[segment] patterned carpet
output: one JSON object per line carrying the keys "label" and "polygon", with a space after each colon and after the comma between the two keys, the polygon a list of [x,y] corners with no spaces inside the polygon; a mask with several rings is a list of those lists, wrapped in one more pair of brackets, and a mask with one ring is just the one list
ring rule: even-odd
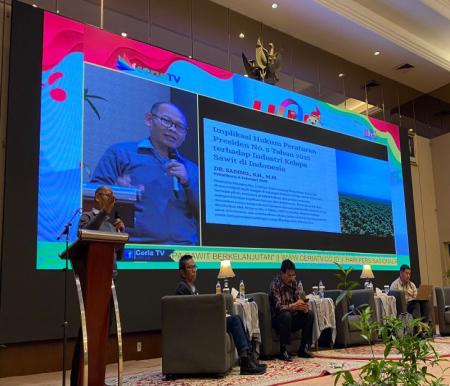
{"label": "patterned carpet", "polygon": [[[360,368],[367,362],[365,361],[332,360],[322,358],[306,359],[295,358],[293,362],[286,362],[275,360],[265,362],[268,366],[267,372],[263,375],[255,376],[241,376],[239,373],[239,367],[235,367],[228,373],[226,377],[219,379],[201,377],[195,378],[185,378],[172,381],[164,381],[160,371],[150,371],[124,377],[123,386],[151,386],[155,385],[178,386],[198,386],[202,385],[223,386],[252,386],[250,385],[266,386],[285,385],[297,381],[301,381],[335,373],[341,369],[352,370]],[[113,386],[117,385],[117,378],[110,378],[106,380],[106,386]]]}
{"label": "patterned carpet", "polygon": [[[372,351],[376,358],[383,358],[384,345],[378,344],[371,346],[359,346],[342,349],[325,350],[314,353],[316,358],[304,360],[296,357],[293,362],[289,363],[277,360],[266,361],[268,368],[264,375],[256,376],[240,376],[238,367],[233,368],[224,378],[220,379],[203,377],[178,379],[174,381],[164,381],[160,369],[136,374],[124,377],[124,386],[151,386],[155,385],[178,386],[201,386],[205,385],[218,386],[249,386],[253,385],[264,386],[279,386],[332,374],[342,369],[349,370],[356,370],[365,365],[372,356]],[[442,358],[450,357],[450,337],[435,337],[433,345]],[[117,378],[110,378],[106,380],[106,386],[117,386]],[[400,358],[398,353],[393,353],[388,357],[394,359]]]}
{"label": "patterned carpet", "polygon": [[[376,344],[372,346],[358,346],[340,349],[319,351],[320,352],[315,353],[316,357],[331,359],[337,359],[342,360],[346,359],[351,360],[366,360],[372,358],[372,349],[373,351],[373,355],[378,359],[382,359],[385,346],[382,344]],[[450,357],[450,337],[435,337],[432,343],[435,349],[442,358]],[[388,359],[399,359],[400,355],[393,349],[391,353],[388,357]]]}

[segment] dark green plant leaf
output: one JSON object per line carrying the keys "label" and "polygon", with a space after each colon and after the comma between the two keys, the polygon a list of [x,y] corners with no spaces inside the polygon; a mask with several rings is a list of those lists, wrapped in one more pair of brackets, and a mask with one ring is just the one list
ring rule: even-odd
{"label": "dark green plant leaf", "polygon": [[86,99],[86,101],[88,104],[92,109],[96,115],[99,120],[100,120],[100,115],[97,109],[92,102],[88,99]]}
{"label": "dark green plant leaf", "polygon": [[105,98],[100,96],[93,95],[89,95],[85,94],[85,98],[88,99],[99,99],[104,101],[108,101],[109,100]]}
{"label": "dark green plant leaf", "polygon": [[92,99],[96,99],[105,101],[109,101],[105,98],[100,96],[94,95],[90,95],[87,88],[85,88],[84,91],[84,99],[92,109],[93,111],[96,115],[99,120],[100,120],[100,114],[98,110],[91,100]]}
{"label": "dark green plant leaf", "polygon": [[384,357],[387,358],[391,351],[392,350],[393,342],[388,342],[386,345],[384,352]]}
{"label": "dark green plant leaf", "polygon": [[344,298],[346,297],[346,293],[344,292],[342,292],[336,299],[336,305],[338,305],[343,299]]}

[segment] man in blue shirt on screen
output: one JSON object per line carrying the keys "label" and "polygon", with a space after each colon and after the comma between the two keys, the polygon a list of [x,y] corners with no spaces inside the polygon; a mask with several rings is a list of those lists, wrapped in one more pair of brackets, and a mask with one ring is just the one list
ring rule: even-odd
{"label": "man in blue shirt on screen", "polygon": [[101,158],[90,181],[94,183],[132,187],[139,189],[142,197],[135,204],[135,222],[134,227],[125,229],[130,233],[130,242],[170,245],[198,245],[198,215],[199,209],[198,186],[198,166],[192,162],[179,155],[177,149],[184,141],[188,132],[186,117],[179,107],[171,103],[165,102],[159,102],[154,104],[150,110],[145,116],[145,124],[150,128],[150,137],[139,142],[119,143],[111,146]]}

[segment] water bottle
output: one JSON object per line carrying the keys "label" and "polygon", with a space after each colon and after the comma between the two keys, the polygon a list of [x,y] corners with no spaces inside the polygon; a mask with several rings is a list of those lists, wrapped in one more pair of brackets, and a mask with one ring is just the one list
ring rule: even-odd
{"label": "water bottle", "polygon": [[219,280],[216,285],[216,289],[215,292],[216,294],[220,294],[222,293],[222,289]]}
{"label": "water bottle", "polygon": [[324,298],[325,285],[324,287],[323,283],[321,279],[319,282],[319,292],[320,298]]}
{"label": "water bottle", "polygon": [[229,288],[227,279],[225,279],[224,282],[223,293],[226,294],[230,294],[230,288]]}
{"label": "water bottle", "polygon": [[300,297],[301,295],[304,291],[302,282],[303,281],[299,280],[297,286]]}
{"label": "water bottle", "polygon": [[245,299],[245,285],[243,280],[241,280],[239,286],[239,296],[241,301],[244,301]]}

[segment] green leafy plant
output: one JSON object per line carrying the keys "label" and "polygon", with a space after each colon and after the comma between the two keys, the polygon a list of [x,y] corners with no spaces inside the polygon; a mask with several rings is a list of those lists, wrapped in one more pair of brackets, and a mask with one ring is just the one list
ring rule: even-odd
{"label": "green leafy plant", "polygon": [[107,99],[103,97],[89,94],[88,90],[86,87],[84,90],[84,99],[88,104],[96,115],[99,120],[100,120],[100,114],[98,110],[94,104],[92,100],[93,99],[107,101]]}
{"label": "green leafy plant", "polygon": [[344,291],[338,296],[336,300],[336,304],[340,303],[344,297],[351,298],[353,290],[359,287],[359,283],[357,281],[353,281],[348,278],[353,270],[353,267],[349,267],[347,270],[343,266],[336,262],[336,264],[339,270],[335,275],[338,279],[338,283],[337,288]]}
{"label": "green leafy plant", "polygon": [[[438,378],[429,372],[430,367],[439,366],[443,374],[445,370],[439,364],[445,360],[440,358],[430,341],[422,337],[423,333],[430,334],[430,327],[419,319],[404,320],[394,317],[385,317],[383,324],[373,321],[371,308],[366,306],[362,309],[353,311],[359,314],[359,322],[353,324],[361,331],[361,335],[371,346],[371,359],[361,370],[356,380],[350,371],[341,371],[335,374],[335,386],[341,380],[343,386],[393,386],[400,385],[409,386],[430,385],[435,386],[444,385],[442,376]],[[342,300],[345,296],[351,296],[352,290],[356,288],[348,278],[352,268],[345,269],[337,263],[340,272],[337,275],[340,280],[338,287],[344,290],[337,302]],[[384,345],[383,358],[376,358],[372,345],[374,336],[379,336]],[[398,359],[389,359],[389,356],[394,349],[398,355]],[[408,331],[417,331],[412,334]]]}

